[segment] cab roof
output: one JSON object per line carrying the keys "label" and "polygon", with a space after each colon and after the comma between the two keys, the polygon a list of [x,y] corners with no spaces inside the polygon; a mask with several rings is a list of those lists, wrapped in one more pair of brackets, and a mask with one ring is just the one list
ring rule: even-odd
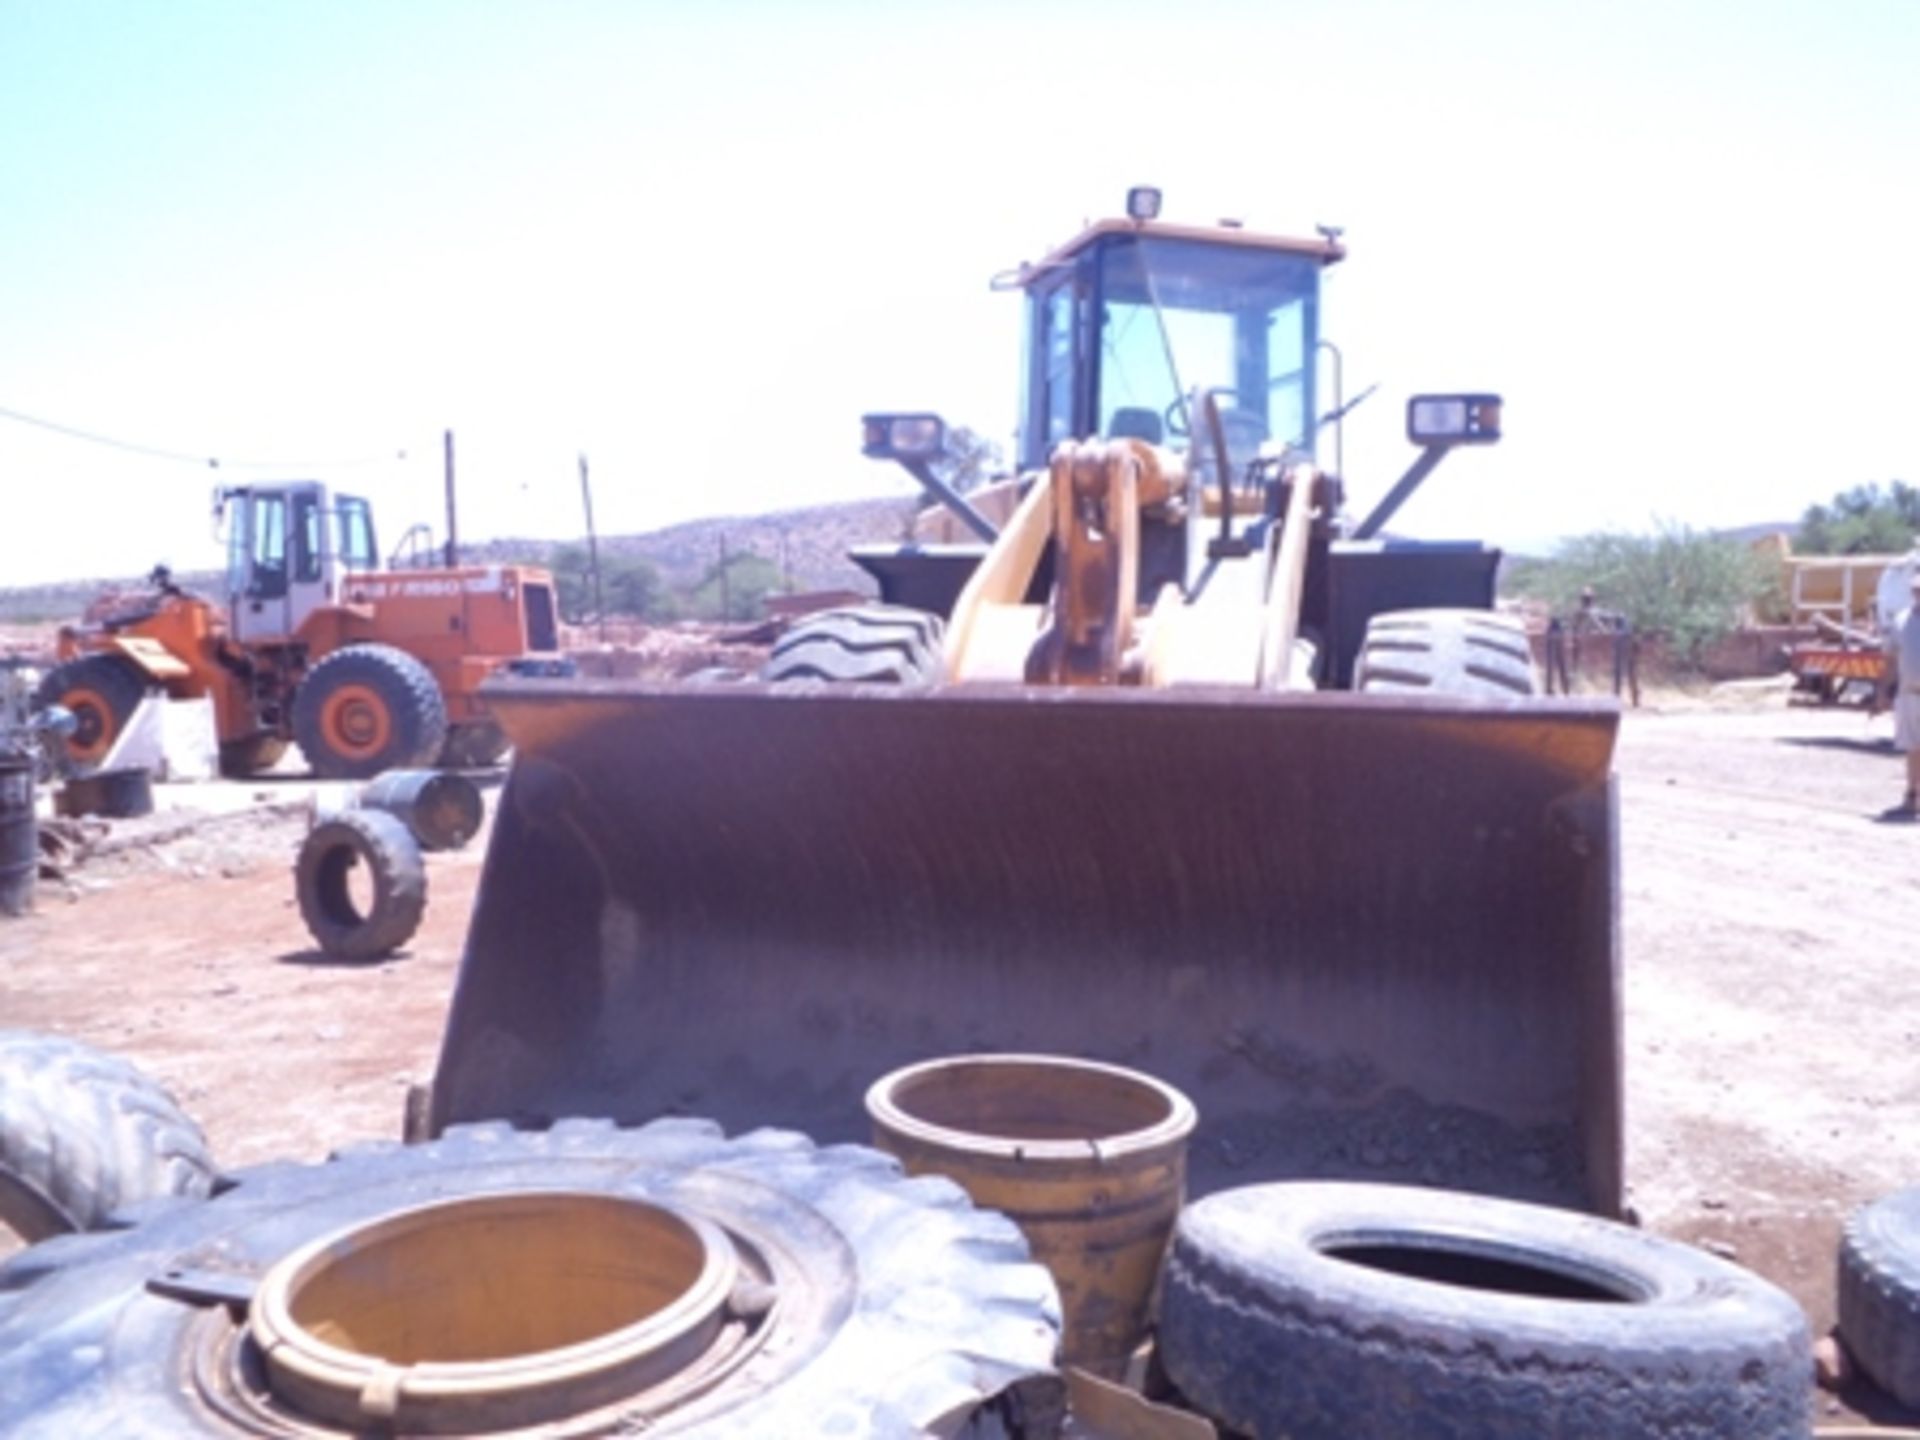
{"label": "cab roof", "polygon": [[1070,261],[1105,236],[1127,234],[1281,252],[1319,258],[1323,266],[1339,262],[1347,253],[1337,239],[1288,237],[1249,230],[1234,224],[1203,226],[1170,223],[1157,220],[1138,221],[1124,218],[1109,218],[1090,223],[1080,233],[1035,263],[1021,264],[1018,283],[1023,284]]}

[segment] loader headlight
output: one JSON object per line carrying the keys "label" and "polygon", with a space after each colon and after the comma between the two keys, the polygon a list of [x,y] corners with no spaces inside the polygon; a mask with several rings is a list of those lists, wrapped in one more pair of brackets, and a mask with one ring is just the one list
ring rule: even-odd
{"label": "loader headlight", "polygon": [[1492,443],[1500,438],[1501,397],[1490,394],[1420,395],[1409,399],[1407,413],[1407,437],[1413,444],[1423,445],[1458,443]]}
{"label": "loader headlight", "polygon": [[944,454],[944,423],[940,416],[930,413],[874,414],[863,417],[863,453],[870,457],[908,461],[930,461]]}
{"label": "loader headlight", "polygon": [[1141,186],[1131,188],[1126,195],[1126,213],[1129,219],[1139,222],[1151,221],[1159,217],[1162,201],[1162,192],[1156,187]]}

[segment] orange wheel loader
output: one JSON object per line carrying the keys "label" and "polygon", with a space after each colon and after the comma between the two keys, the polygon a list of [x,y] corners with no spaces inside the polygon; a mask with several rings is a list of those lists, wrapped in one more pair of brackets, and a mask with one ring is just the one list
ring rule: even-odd
{"label": "orange wheel loader", "polygon": [[215,517],[224,527],[228,557],[224,604],[189,593],[157,569],[151,596],[60,634],[60,662],[39,688],[37,703],[64,705],[76,719],[59,758],[72,771],[101,766],[147,693],[212,700],[223,772],[241,776],[270,768],[295,741],[316,776],[360,779],[394,767],[491,765],[505,753],[507,741],[478,693],[483,679],[504,668],[562,674],[552,579],[543,569],[519,566],[380,568],[370,504],[312,481],[224,487],[215,496]]}
{"label": "orange wheel loader", "polygon": [[[791,1125],[823,1139],[863,1138],[862,1096],[877,1077],[919,1058],[978,1051],[1054,1052],[1119,1062],[1170,1080],[1198,1102],[1189,1176],[1195,1191],[1289,1176],[1360,1177],[1453,1186],[1615,1214],[1623,1204],[1613,703],[1537,697],[1526,634],[1491,608],[1497,552],[1477,542],[1425,544],[1385,534],[1388,518],[1447,453],[1500,436],[1494,395],[1415,396],[1406,417],[1418,458],[1357,522],[1315,448],[1343,406],[1321,409],[1321,279],[1341,244],[1161,222],[1149,191],[1013,279],[1028,306],[1021,475],[989,495],[945,496],[976,543],[922,543],[863,555],[889,603],[822,614],[788,633],[759,677],[681,686],[503,677],[482,690],[514,746],[430,1101],[427,1128],[492,1117],[537,1126],[564,1115],[712,1115],[731,1128]],[[939,493],[942,423],[933,415],[868,416],[866,453],[899,460]]]}

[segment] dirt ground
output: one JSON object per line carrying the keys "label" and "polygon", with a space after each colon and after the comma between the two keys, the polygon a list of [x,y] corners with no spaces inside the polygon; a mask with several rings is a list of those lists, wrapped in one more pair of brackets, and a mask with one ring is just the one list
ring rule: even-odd
{"label": "dirt ground", "polygon": [[[1648,1228],[1708,1245],[1790,1289],[1821,1334],[1833,1323],[1833,1260],[1839,1224],[1850,1207],[1920,1178],[1920,1012],[1909,1004],[1910,971],[1920,964],[1920,828],[1882,817],[1903,786],[1887,718],[1789,707],[1779,688],[1756,684],[1697,699],[1671,697],[1625,717],[1618,757],[1622,814],[1626,1056],[1630,1201]],[[485,844],[429,859],[429,910],[423,930],[405,953],[381,965],[335,964],[313,950],[294,903],[289,867],[305,822],[306,786],[276,781],[216,788],[265,803],[225,816],[144,821],[164,837],[81,866],[71,890],[43,886],[37,915],[0,924],[0,1024],[59,1031],[128,1055],[160,1078],[203,1123],[224,1166],[323,1155],[352,1140],[398,1134],[407,1084],[430,1077]],[[1822,1413],[1915,1423],[1867,1392],[1821,1401]]]}

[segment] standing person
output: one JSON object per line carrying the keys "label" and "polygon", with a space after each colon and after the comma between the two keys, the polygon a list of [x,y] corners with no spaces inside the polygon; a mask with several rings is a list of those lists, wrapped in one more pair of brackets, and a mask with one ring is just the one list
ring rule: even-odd
{"label": "standing person", "polygon": [[1885,639],[1886,648],[1894,669],[1895,698],[1893,702],[1896,748],[1904,752],[1906,765],[1906,791],[1897,812],[1909,815],[1920,814],[1920,563],[1915,564],[1911,574],[1909,605],[1896,618]]}

